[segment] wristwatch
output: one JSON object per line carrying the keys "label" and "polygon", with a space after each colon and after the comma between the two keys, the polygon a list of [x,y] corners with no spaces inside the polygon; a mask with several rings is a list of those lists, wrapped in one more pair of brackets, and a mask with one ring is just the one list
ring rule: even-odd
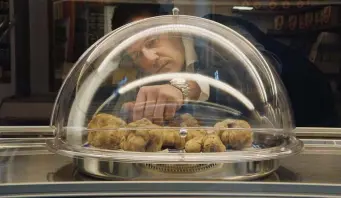
{"label": "wristwatch", "polygon": [[189,85],[186,79],[180,78],[174,78],[176,79],[172,79],[170,82],[171,85],[178,89],[182,92],[184,101],[187,101],[189,96]]}

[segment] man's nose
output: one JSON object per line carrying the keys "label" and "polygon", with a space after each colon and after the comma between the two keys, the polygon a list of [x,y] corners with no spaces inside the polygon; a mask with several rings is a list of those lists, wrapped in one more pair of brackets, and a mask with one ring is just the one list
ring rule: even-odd
{"label": "man's nose", "polygon": [[144,48],[143,47],[142,52],[146,59],[154,61],[155,60],[159,57],[158,56],[155,50],[151,49]]}

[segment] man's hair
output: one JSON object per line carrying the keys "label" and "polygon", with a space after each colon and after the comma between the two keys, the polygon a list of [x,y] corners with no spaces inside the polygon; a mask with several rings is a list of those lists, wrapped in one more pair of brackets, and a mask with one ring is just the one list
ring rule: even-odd
{"label": "man's hair", "polygon": [[117,4],[112,17],[112,30],[114,30],[132,21],[133,18],[140,16],[155,16],[162,15],[170,13],[170,7],[172,7],[172,5],[168,4],[164,5],[158,4],[144,4],[128,3],[125,3],[121,4]]}

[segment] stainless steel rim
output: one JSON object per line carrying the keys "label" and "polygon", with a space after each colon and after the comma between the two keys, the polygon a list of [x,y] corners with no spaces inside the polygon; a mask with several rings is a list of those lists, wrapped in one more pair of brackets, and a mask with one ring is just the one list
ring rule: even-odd
{"label": "stainless steel rim", "polygon": [[[191,172],[183,173],[180,169],[172,168],[173,172],[169,172],[169,170],[162,169],[158,169],[158,165],[152,164],[126,163],[107,161],[102,161],[95,159],[84,158],[86,159],[74,159],[74,162],[77,168],[77,171],[89,176],[96,178],[108,180],[166,180],[204,180],[224,180],[229,181],[252,180],[264,177],[272,173],[278,169],[279,165],[279,161],[277,160],[256,161],[222,164],[187,164],[187,166],[203,168],[201,169],[196,169],[196,172]],[[172,165],[177,166],[181,168],[179,165]]]}
{"label": "stainless steel rim", "polygon": [[110,160],[131,163],[140,163],[181,164],[196,163],[194,164],[203,163],[233,163],[238,162],[259,161],[283,158],[300,153],[303,148],[303,142],[293,137],[289,137],[284,143],[279,146],[275,147],[250,151],[238,151],[219,153],[167,153],[167,155],[161,152],[132,152],[112,150],[106,150],[94,148],[86,148],[82,146],[69,145],[59,139],[47,140],[47,146],[50,151],[55,153],[73,158],[92,158],[104,160]]}

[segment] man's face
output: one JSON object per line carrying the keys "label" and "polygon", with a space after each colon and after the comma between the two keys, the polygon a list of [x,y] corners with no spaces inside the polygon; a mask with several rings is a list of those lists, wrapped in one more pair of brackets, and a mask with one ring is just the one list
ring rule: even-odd
{"label": "man's face", "polygon": [[133,60],[135,64],[139,67],[145,72],[150,74],[161,73],[173,72],[177,72],[181,71],[183,67],[185,62],[184,49],[181,37],[177,35],[163,34],[161,35],[153,36],[141,40],[135,43],[127,49],[127,55]]}

